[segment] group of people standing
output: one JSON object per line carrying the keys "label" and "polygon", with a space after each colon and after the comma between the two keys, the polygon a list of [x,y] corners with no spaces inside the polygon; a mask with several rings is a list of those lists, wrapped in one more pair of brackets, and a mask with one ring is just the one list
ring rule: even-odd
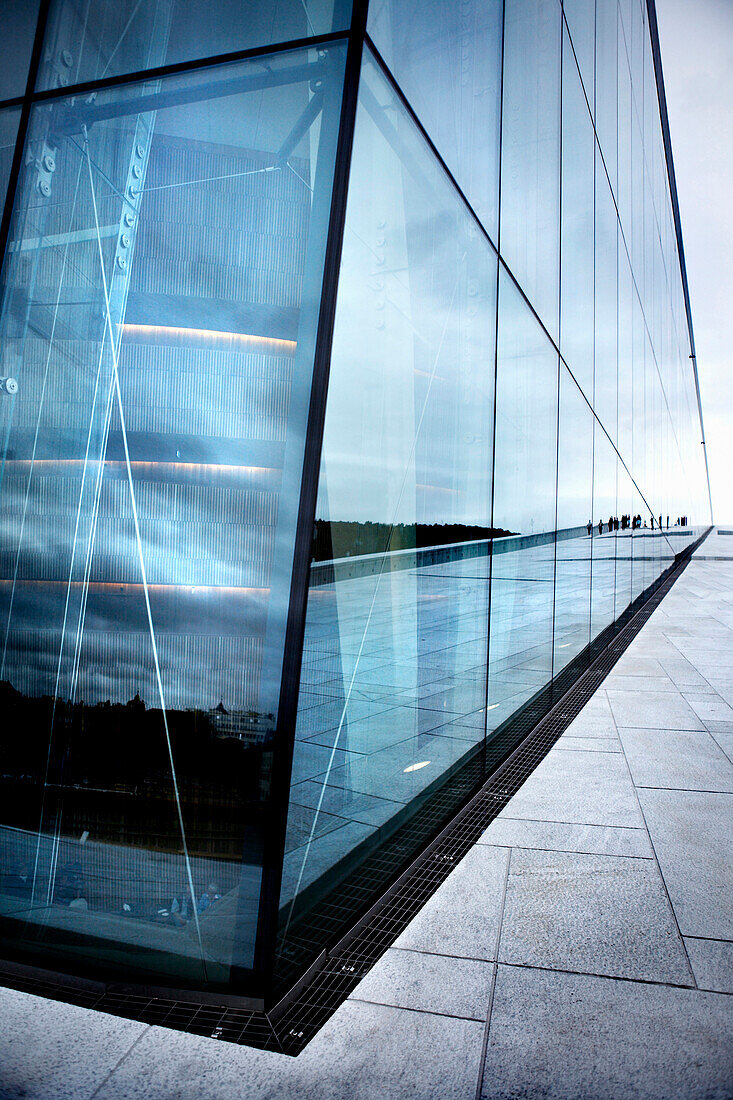
{"label": "group of people standing", "polygon": [[[614,516],[610,517],[605,525],[603,519],[599,520],[597,526],[599,535],[603,533],[605,528],[608,532],[621,530],[636,527],[638,520],[641,527],[641,517],[634,516],[633,518],[628,515],[624,515],[620,518]],[[587,530],[589,537],[593,530],[593,524],[590,519],[587,524]]]}
{"label": "group of people standing", "polygon": [[[603,520],[599,520],[597,526],[599,534],[603,534],[605,528],[608,532],[621,530],[646,528],[647,524],[639,513],[633,517],[627,514],[620,517],[611,516],[605,524]],[[651,529],[657,527],[660,531],[663,527],[663,518],[661,514],[658,518],[650,515],[650,523]],[[593,524],[590,519],[587,524],[587,530],[589,537],[593,530]],[[671,526],[668,515],[665,520],[667,529]],[[677,520],[677,525],[686,521],[686,517]]]}

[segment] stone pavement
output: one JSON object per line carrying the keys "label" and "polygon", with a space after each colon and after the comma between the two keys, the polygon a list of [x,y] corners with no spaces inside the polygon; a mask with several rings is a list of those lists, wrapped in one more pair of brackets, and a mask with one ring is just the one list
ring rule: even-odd
{"label": "stone pavement", "polygon": [[0,1097],[30,1100],[127,1100],[237,1100],[292,1097],[317,1100],[557,1098],[561,1100],[625,1100],[632,1097],[719,1100],[733,1096],[733,918],[731,854],[733,831],[733,538],[715,530],[582,713],[418,916],[297,1059],[118,1019],[8,990],[0,990]]}

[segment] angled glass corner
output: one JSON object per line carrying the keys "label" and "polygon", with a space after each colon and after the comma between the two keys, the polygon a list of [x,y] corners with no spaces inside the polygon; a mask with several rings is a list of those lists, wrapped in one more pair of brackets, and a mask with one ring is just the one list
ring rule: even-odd
{"label": "angled glass corner", "polygon": [[[364,868],[364,890],[378,888],[382,876],[417,851],[426,830],[450,815],[451,795],[431,817],[426,807],[447,782],[480,757],[484,736],[487,651],[497,256],[375,60],[366,51],[361,76],[334,331],[310,579],[281,902],[279,964],[282,981],[306,967],[335,925],[319,920],[317,903],[337,889],[336,908],[345,915],[357,896],[341,883],[352,868]],[[393,849],[389,842],[407,822],[415,823],[413,834]]]}
{"label": "angled glass corner", "polygon": [[1,313],[2,375],[16,381],[0,398],[0,659],[3,729],[0,745],[0,938],[4,954],[57,970],[183,988],[263,993],[253,972],[260,928],[263,834],[272,813],[271,761],[283,742],[278,713],[294,544],[343,86],[345,46],[337,43],[101,91],[96,96],[44,102],[33,110],[4,273]]}

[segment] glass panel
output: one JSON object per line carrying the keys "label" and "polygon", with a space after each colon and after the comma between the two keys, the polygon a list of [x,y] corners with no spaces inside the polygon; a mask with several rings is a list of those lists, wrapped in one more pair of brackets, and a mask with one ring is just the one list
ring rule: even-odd
{"label": "glass panel", "polygon": [[628,249],[631,253],[633,165],[632,161],[633,103],[629,60],[625,38],[619,20],[618,70],[618,183],[616,193],[620,221]]}
{"label": "glass panel", "polygon": [[405,4],[403,0],[385,0],[370,6],[368,31],[418,117],[493,239],[497,240],[499,139],[501,88],[502,0],[469,0],[461,4],[435,0],[426,0],[418,5]]}
{"label": "glass panel", "polygon": [[630,520],[633,514],[634,493],[631,479],[622,462],[617,462],[617,514],[620,518],[619,529],[616,533],[615,603],[614,617],[618,620],[632,600],[632,546],[633,530]]}
{"label": "glass panel", "polygon": [[558,356],[505,272],[500,276],[496,418],[494,526],[523,537],[495,544],[491,584],[491,639],[489,659],[489,724],[494,728],[549,681],[552,671],[552,637],[558,394]]}
{"label": "glass panel", "polygon": [[560,352],[589,401],[593,398],[594,330],[594,163],[596,145],[592,123],[572,52],[566,41],[563,52],[562,174]]}
{"label": "glass panel", "polygon": [[596,59],[595,120],[598,139],[612,189],[616,194],[617,168],[617,107],[618,85],[618,10],[616,0],[601,0],[596,6]]}
{"label": "glass panel", "polygon": [[633,431],[634,427],[633,388],[633,317],[634,289],[627,255],[623,245],[623,240],[619,240],[618,354],[618,451],[630,469],[633,462]]}
{"label": "glass panel", "polygon": [[634,600],[644,591],[646,584],[646,536],[648,532],[639,526],[640,518],[645,513],[645,504],[635,484],[632,488],[632,513],[631,566],[631,596]]}
{"label": "glass panel", "polygon": [[615,206],[599,155],[597,155],[596,176],[595,233],[595,362],[593,406],[596,414],[611,439],[615,442],[617,437],[618,335],[618,276],[617,269],[618,223]]}
{"label": "glass panel", "polygon": [[567,370],[561,367],[560,378],[559,432],[558,447],[557,538],[555,576],[554,647],[554,676],[589,644],[590,637],[590,591],[591,545],[596,529],[593,523],[593,417],[591,409]]}
{"label": "glass panel", "polygon": [[563,10],[585,91],[592,110],[594,101],[595,45],[595,3],[591,0],[563,0]]}
{"label": "glass panel", "polygon": [[7,108],[0,111],[0,212],[5,201],[12,162],[15,150],[16,140],[20,116],[20,108]]}
{"label": "glass panel", "polygon": [[560,128],[561,9],[557,0],[540,0],[529,5],[523,0],[507,0],[505,22],[502,152],[501,250],[502,256],[555,340],[558,335]]}
{"label": "glass panel", "polygon": [[[327,405],[306,627],[282,896],[283,957],[298,951],[298,919],[307,920],[308,902],[337,883],[339,876],[412,814],[456,770],[473,760],[484,736],[493,415],[496,257],[376,64],[367,55],[361,78]],[[323,931],[310,929],[311,947]],[[418,828],[408,845],[420,842]]]}
{"label": "glass panel", "polygon": [[3,50],[3,62],[0,68],[0,101],[23,95],[26,90],[30,60],[34,42],[40,4],[38,0],[2,0],[1,11],[3,36],[5,43],[12,44],[12,48]]}
{"label": "glass panel", "polygon": [[347,29],[351,13],[351,0],[213,0],[122,0],[53,0],[38,85],[40,90],[71,85],[85,81],[102,80],[163,65],[191,61]]}
{"label": "glass panel", "polygon": [[[591,638],[595,639],[602,630],[613,622],[615,605],[615,564],[617,533],[620,529],[620,518],[617,511],[617,454],[597,421],[594,425],[593,499],[594,518],[596,527],[592,545],[591,608]],[[615,521],[618,517],[618,529]]]}
{"label": "glass panel", "polygon": [[267,66],[249,62],[36,107],[15,219],[2,324],[3,373],[17,377],[17,396],[0,398],[3,435],[2,671],[5,686],[0,859],[4,873],[33,868],[32,885],[4,906],[22,910],[22,920],[3,925],[26,949],[125,971],[220,987],[252,965],[260,887],[262,834],[276,726],[293,547],[343,77],[344,50],[340,48],[268,57]]}

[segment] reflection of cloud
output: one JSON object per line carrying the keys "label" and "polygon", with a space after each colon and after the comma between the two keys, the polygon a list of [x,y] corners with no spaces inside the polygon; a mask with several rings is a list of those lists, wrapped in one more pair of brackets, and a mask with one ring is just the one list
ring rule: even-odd
{"label": "reflection of cloud", "polygon": [[457,522],[487,524],[490,517],[490,475],[493,405],[493,356],[495,258],[489,246],[475,231],[466,213],[426,152],[414,142],[409,121],[398,117],[396,126],[413,160],[411,174],[404,178],[399,156],[362,110],[357,128],[331,366],[324,444],[319,515],[351,520],[405,523]]}

